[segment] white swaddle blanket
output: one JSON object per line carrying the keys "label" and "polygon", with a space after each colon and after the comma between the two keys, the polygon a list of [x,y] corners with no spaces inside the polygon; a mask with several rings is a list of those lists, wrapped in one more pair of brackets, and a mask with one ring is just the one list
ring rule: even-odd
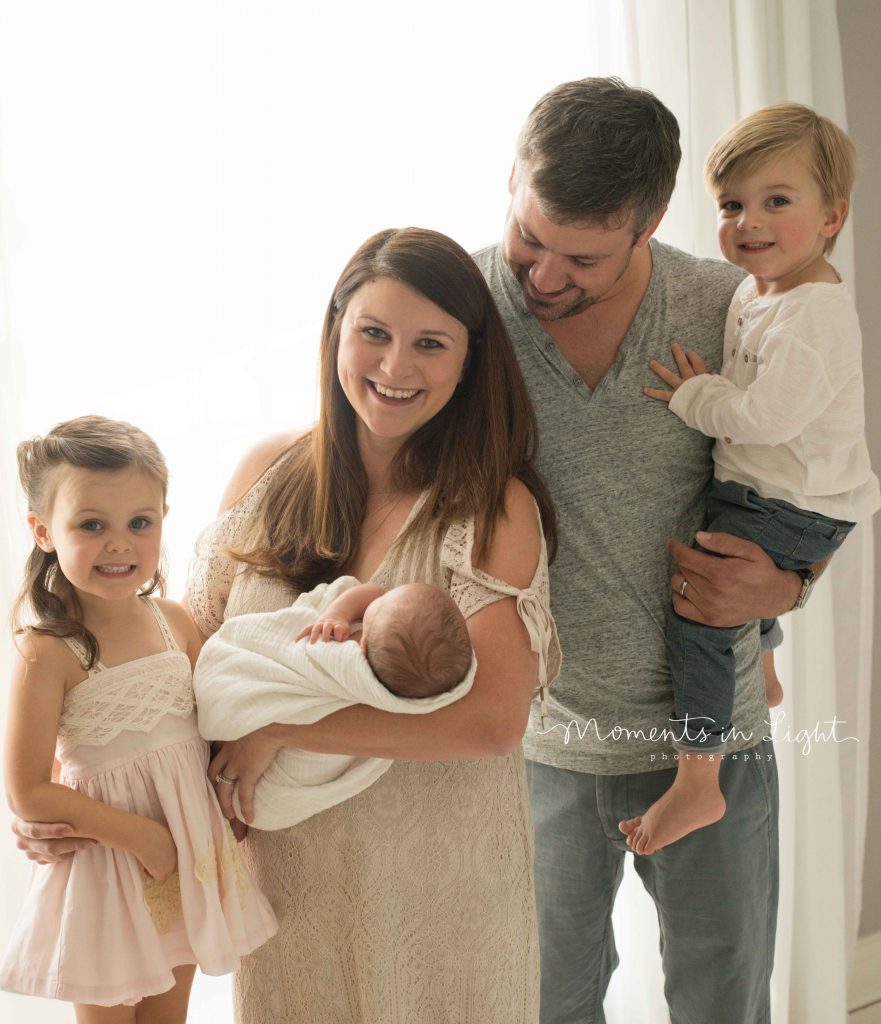
{"label": "white swaddle blanket", "polygon": [[[337,596],[359,583],[351,576],[326,584],[300,596],[291,607],[272,613],[256,613],[231,618],[206,642],[195,669],[194,681],[200,733],[208,740],[234,740],[271,723],[309,724],[352,704],[363,704],[391,712],[422,715],[454,702],[470,691],[476,670],[475,657],[463,681],[447,692],[426,698],[401,698],[389,692],[373,673],[357,641],[309,643],[308,639],[293,642],[300,630],[314,623]],[[319,753],[284,747],[255,787],[253,827],[266,830],[286,828],[357,794],[375,782],[392,765],[389,759]],[[232,798],[237,815],[241,817],[237,785]]]}

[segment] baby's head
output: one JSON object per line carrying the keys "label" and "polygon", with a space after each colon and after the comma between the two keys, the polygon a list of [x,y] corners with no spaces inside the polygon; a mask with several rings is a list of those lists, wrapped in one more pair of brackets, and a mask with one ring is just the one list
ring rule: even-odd
{"label": "baby's head", "polygon": [[463,680],[471,664],[472,649],[464,618],[453,600],[441,588],[421,583],[413,583],[394,588],[370,604],[363,618],[362,647],[374,673],[390,692],[402,697],[427,697],[447,691]]}
{"label": "baby's head", "polygon": [[843,201],[843,212],[833,234],[825,240],[823,252],[829,253],[846,218],[857,167],[856,150],[848,135],[832,121],[804,105],[787,102],[767,106],[748,115],[729,129],[714,143],[706,160],[704,170],[706,185],[712,196],[723,195],[735,179],[742,179],[781,161],[796,157],[802,161],[819,188],[824,204],[831,209]]}

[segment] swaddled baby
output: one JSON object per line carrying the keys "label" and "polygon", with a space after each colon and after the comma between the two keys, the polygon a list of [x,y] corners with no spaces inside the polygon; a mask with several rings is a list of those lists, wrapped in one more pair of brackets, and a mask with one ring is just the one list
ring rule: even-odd
{"label": "swaddled baby", "polygon": [[[209,740],[234,740],[271,723],[308,724],[351,704],[365,704],[392,712],[429,713],[458,699],[471,689],[476,666],[464,618],[446,591],[424,583],[406,584],[390,590],[344,577],[300,596],[291,608],[236,617],[226,622],[203,648],[194,675],[200,731]],[[387,759],[325,754],[284,747],[255,786],[253,827],[268,829],[286,828],[367,788],[393,763]],[[242,816],[236,792],[232,804]]]}

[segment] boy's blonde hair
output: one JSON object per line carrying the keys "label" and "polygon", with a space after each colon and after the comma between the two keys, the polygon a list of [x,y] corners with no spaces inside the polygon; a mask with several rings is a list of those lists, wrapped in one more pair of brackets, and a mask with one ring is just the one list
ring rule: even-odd
{"label": "boy's blonde hair", "polygon": [[[808,154],[808,164],[826,202],[832,204],[844,198],[849,203],[857,168],[856,150],[849,136],[831,120],[818,114],[811,108],[798,103],[784,102],[761,108],[742,119],[724,133],[713,145],[706,159],[704,170],[706,184],[712,195],[723,191],[735,176],[752,173],[772,160],[789,154],[803,146]],[[838,233],[825,241],[824,253],[831,252]],[[839,228],[843,227],[848,213],[846,209]]]}

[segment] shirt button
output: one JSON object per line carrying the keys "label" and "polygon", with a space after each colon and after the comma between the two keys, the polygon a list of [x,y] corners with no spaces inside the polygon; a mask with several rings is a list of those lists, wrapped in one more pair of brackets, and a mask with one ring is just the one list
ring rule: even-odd
{"label": "shirt button", "polygon": [[731,350],[731,354],[733,357],[736,353],[736,348],[732,348]]}
{"label": "shirt button", "polygon": [[730,437],[726,436],[723,439],[726,444],[730,444],[732,443],[732,439]]}
{"label": "shirt button", "polygon": [[747,363],[749,362],[749,355],[746,353],[745,352],[743,359],[744,357],[744,362]]}
{"label": "shirt button", "polygon": [[737,322],[738,326],[742,326],[743,322],[743,318],[744,317],[740,316],[737,318]]}

